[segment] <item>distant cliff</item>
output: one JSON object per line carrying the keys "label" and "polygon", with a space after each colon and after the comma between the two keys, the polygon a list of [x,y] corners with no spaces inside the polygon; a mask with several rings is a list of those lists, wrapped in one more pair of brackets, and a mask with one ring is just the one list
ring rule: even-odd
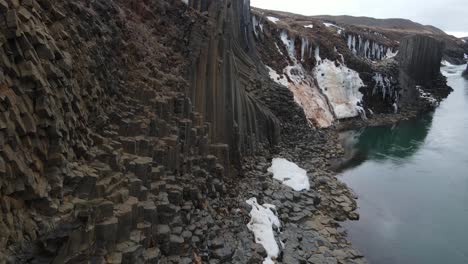
{"label": "distant cliff", "polygon": [[425,35],[416,35],[404,38],[400,45],[400,51],[397,57],[399,63],[400,69],[399,79],[402,86],[401,105],[414,103],[416,98],[420,97],[423,91],[430,92],[434,97],[444,98],[452,91],[444,85],[445,79],[440,72],[440,64],[442,59],[444,47],[444,42]]}

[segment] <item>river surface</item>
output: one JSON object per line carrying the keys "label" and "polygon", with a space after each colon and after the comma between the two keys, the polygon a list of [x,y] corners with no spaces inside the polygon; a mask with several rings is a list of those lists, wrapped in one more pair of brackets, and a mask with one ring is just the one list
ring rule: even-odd
{"label": "river surface", "polygon": [[442,71],[448,78],[448,84],[455,90],[437,109],[434,113],[428,114],[417,120],[405,122],[393,127],[384,127],[368,128],[357,131],[349,132],[345,136],[349,145],[356,153],[356,158],[345,171],[341,173],[340,179],[353,189],[358,197],[360,220],[344,224],[351,241],[372,264],[442,264],[468,264],[468,81],[461,77],[461,72],[466,66],[442,67]]}

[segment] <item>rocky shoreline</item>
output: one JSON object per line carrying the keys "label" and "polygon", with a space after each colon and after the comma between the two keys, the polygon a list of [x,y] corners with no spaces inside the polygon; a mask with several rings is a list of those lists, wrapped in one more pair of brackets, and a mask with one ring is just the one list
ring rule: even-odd
{"label": "rocky shoreline", "polygon": [[[227,189],[238,193],[232,201],[238,208],[227,209],[234,213],[220,222],[228,223],[231,221],[232,226],[222,228],[223,232],[218,239],[229,237],[232,238],[229,243],[225,240],[223,251],[227,254],[225,261],[218,262],[209,258],[201,259],[213,263],[261,263],[266,256],[266,252],[261,245],[255,243],[250,232],[245,225],[249,218],[250,207],[245,201],[255,196],[260,204],[266,203],[275,205],[282,226],[279,238],[284,244],[276,263],[367,263],[364,257],[346,240],[346,232],[340,228],[340,222],[350,219],[355,221],[360,217],[355,211],[357,207],[356,198],[350,189],[338,179],[330,168],[330,160],[341,157],[344,153],[334,130],[320,130],[314,131],[306,128],[278,145],[272,152],[263,151],[250,158],[244,160],[243,171],[243,176],[240,181],[227,182]],[[301,167],[307,170],[311,185],[311,190],[298,192],[272,178],[272,174],[266,170],[271,166],[271,159],[275,157],[280,157],[295,162]],[[218,254],[213,251],[214,257]],[[239,220],[234,221],[233,216]]]}

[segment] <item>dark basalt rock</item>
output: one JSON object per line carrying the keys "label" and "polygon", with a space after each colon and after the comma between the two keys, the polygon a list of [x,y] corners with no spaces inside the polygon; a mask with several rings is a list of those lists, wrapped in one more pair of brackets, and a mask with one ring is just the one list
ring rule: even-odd
{"label": "dark basalt rock", "polygon": [[443,54],[444,46],[443,42],[429,36],[421,35],[413,35],[403,39],[400,45],[400,51],[397,58],[400,67],[399,74],[399,80],[402,90],[400,93],[400,106],[409,106],[419,98],[420,89],[431,94],[435,98],[439,100],[446,97],[451,92],[451,88],[447,86],[445,77],[440,73],[440,67]]}
{"label": "dark basalt rock", "polygon": [[258,144],[264,142],[275,144],[279,138],[279,120],[249,92],[253,88],[260,75],[262,64],[258,58],[253,40],[250,12],[250,1],[214,1],[202,0],[200,1],[190,1],[193,8],[203,11],[207,11],[207,23],[199,21],[192,26],[193,30],[190,35],[190,46],[193,60],[189,75],[191,83],[191,97],[195,110],[204,116],[204,121],[211,124],[210,138],[214,142],[224,143],[230,146],[230,160],[236,160],[243,153],[252,153]]}
{"label": "dark basalt rock", "polygon": [[415,36],[406,37],[401,41],[399,53],[397,57],[402,71],[419,84],[424,84],[434,79],[440,72],[440,65],[442,58],[444,47],[444,43],[431,37],[422,35],[413,35]]}

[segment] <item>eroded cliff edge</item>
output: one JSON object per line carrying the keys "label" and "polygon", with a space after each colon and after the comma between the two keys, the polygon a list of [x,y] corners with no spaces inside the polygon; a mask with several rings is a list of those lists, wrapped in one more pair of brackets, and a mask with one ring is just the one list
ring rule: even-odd
{"label": "eroded cliff edge", "polygon": [[[100,0],[96,1],[0,0],[0,52],[1,60],[0,83],[0,207],[0,260],[12,263],[136,263],[209,261],[213,263],[257,263],[263,260],[265,252],[255,241],[244,223],[249,214],[244,201],[252,197],[277,205],[285,225],[282,239],[287,242],[278,263],[330,261],[364,263],[362,256],[347,243],[344,234],[337,231],[338,220],[357,217],[356,204],[350,191],[333,177],[328,168],[328,160],[343,154],[333,134],[308,127],[315,124],[289,85],[301,86],[310,100],[321,99],[318,111],[331,125],[337,116],[332,107],[343,104],[346,110],[342,116],[366,113],[365,105],[355,100],[360,88],[359,75],[367,83],[375,82],[372,63],[358,59],[379,60],[394,51],[393,42],[374,46],[372,53],[358,47],[358,37],[348,34],[343,40],[327,27],[321,28],[320,47],[291,44],[290,34],[284,35],[270,22],[272,36],[278,40],[279,53],[269,52],[277,47],[259,44],[259,27],[251,15],[249,1],[148,1]],[[308,192],[296,193],[272,180],[267,170],[272,157],[279,155],[293,160],[308,170],[314,188]],[[324,85],[337,88],[337,93],[345,91],[335,79],[319,78],[330,69],[340,69],[338,76],[353,77],[356,81],[343,88],[351,90],[354,97],[343,96],[331,101],[320,89],[310,94],[307,87]],[[311,71],[315,68],[322,70],[302,79],[293,77],[301,73],[301,67]],[[392,112],[394,100],[384,102],[383,112]],[[275,76],[265,64],[288,77]],[[335,48],[328,36],[339,39]],[[277,63],[269,64],[276,55]]]}

